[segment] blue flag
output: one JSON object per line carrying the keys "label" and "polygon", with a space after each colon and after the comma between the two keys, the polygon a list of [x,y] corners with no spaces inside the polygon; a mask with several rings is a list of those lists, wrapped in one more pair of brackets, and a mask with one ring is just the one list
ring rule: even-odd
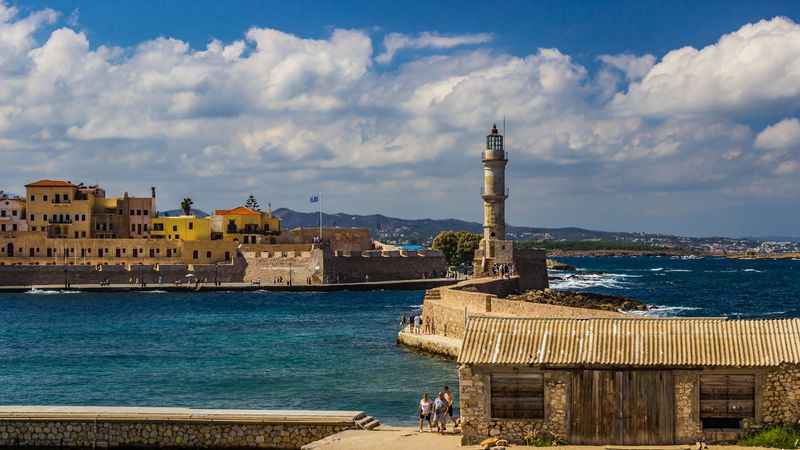
{"label": "blue flag", "polygon": [[319,202],[319,196],[317,195],[312,195],[310,198],[310,203],[315,203]]}

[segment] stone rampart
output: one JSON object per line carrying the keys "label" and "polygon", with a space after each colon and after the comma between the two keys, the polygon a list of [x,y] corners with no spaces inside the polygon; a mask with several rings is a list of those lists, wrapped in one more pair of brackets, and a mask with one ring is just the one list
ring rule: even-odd
{"label": "stone rampart", "polygon": [[353,251],[325,257],[325,272],[331,283],[340,283],[432,278],[445,277],[447,266],[444,256],[437,252],[426,252],[413,255],[399,253],[393,256],[376,251],[357,252]]}
{"label": "stone rampart", "polygon": [[201,448],[259,448],[298,449],[307,444],[344,430],[356,428],[355,420],[364,415],[358,412],[330,411],[197,410],[182,408],[116,408],[94,407],[0,407],[0,447],[7,448]]}
{"label": "stone rampart", "polygon": [[800,420],[800,367],[787,365],[769,370],[765,375],[761,389],[762,397],[759,414],[762,421],[767,424],[781,423],[786,424],[797,424]]}

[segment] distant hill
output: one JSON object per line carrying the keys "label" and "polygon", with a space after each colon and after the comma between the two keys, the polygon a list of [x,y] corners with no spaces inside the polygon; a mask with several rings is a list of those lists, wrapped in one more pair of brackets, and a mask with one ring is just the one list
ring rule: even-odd
{"label": "distant hill", "polygon": [[[158,214],[163,217],[172,217],[184,215],[183,210],[179,209],[172,209],[174,210],[160,211],[159,210]],[[207,212],[200,210],[195,209],[191,209],[191,213],[197,217],[201,217],[199,218],[210,216]]]}
{"label": "distant hill", "polygon": [[[461,230],[479,233],[483,230],[481,223],[452,219],[403,219],[376,214],[372,215],[360,215],[343,213],[331,214],[324,214],[323,219],[325,227],[368,228],[375,239],[389,242],[429,244],[438,232],[448,230]],[[507,232],[509,238],[515,240],[566,240],[571,241],[590,240],[631,242],[682,248],[707,246],[712,242],[723,242],[727,245],[732,242],[744,242],[748,240],[725,238],[693,238],[660,234],[598,231],[575,227],[552,228],[509,226]],[[274,211],[275,216],[281,218],[284,228],[305,227],[319,227],[319,214],[315,212],[300,212],[285,208],[281,208]]]}

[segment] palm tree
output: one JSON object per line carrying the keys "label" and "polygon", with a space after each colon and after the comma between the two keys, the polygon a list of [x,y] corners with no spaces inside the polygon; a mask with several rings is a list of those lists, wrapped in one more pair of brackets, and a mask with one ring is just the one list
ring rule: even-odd
{"label": "palm tree", "polygon": [[185,216],[186,215],[191,215],[191,211],[193,204],[193,203],[192,199],[187,197],[182,200],[181,204],[181,208],[183,211]]}
{"label": "palm tree", "polygon": [[253,194],[250,194],[244,205],[246,207],[255,211],[261,211],[260,206]]}

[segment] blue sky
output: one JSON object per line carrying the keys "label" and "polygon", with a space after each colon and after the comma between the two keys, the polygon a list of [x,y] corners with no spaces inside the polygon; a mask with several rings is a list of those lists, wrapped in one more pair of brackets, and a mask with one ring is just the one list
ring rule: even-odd
{"label": "blue sky", "polygon": [[104,184],[112,192],[146,193],[149,185],[158,185],[160,206],[168,210],[189,194],[202,209],[233,206],[254,192],[262,203],[308,210],[307,193],[323,190],[329,212],[378,213],[406,217],[481,219],[479,151],[491,122],[508,116],[511,148],[509,221],[515,224],[708,235],[798,235],[800,179],[800,2],[419,2],[180,2],[0,1],[0,148],[9,163],[0,167],[3,189],[16,190],[35,177],[56,177]]}

